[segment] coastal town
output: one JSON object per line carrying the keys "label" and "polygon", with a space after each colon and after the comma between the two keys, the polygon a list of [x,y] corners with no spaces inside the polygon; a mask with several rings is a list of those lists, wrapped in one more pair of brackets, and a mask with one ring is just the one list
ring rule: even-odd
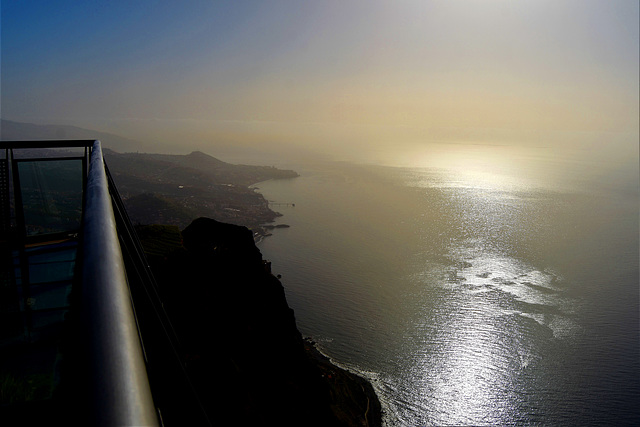
{"label": "coastal town", "polygon": [[269,229],[285,226],[280,224],[272,224],[280,214],[272,210],[268,201],[255,188],[249,188],[252,184],[271,179],[291,179],[299,176],[295,171],[266,166],[236,165],[227,163],[201,152],[196,152],[186,155],[169,155],[130,153],[119,153],[105,149],[105,160],[119,189],[131,220],[135,224],[160,224],[175,225],[184,229],[194,218],[209,217],[224,222],[248,227],[253,232],[256,242],[269,234]]}

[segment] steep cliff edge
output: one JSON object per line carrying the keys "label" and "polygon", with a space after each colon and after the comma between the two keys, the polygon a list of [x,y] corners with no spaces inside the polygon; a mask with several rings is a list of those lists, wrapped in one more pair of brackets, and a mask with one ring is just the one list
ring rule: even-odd
{"label": "steep cliff edge", "polygon": [[245,227],[221,223],[211,219],[199,218],[182,231],[183,244],[164,245],[168,250],[162,250],[163,244],[153,243],[161,233],[149,228],[141,229],[141,239],[147,248],[152,248],[149,260],[155,273],[165,308],[179,336],[188,373],[212,422],[216,425],[243,425],[266,424],[269,420],[278,425],[312,425],[323,426],[380,425],[380,405],[370,384],[351,373],[341,370],[319,355],[302,337],[296,326],[294,314],[287,303],[282,285],[270,272],[269,266],[254,243],[252,232]]}

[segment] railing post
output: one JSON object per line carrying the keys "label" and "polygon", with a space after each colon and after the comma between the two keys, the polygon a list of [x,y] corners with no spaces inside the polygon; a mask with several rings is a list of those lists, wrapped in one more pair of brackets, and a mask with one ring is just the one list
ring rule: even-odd
{"label": "railing post", "polygon": [[86,350],[84,354],[87,371],[81,381],[89,388],[78,392],[84,395],[89,406],[86,410],[91,425],[157,425],[158,421],[149,385],[141,346],[129,292],[105,171],[100,142],[96,141],[93,146],[88,174],[83,221],[82,252],[82,284],[80,301],[82,340]]}

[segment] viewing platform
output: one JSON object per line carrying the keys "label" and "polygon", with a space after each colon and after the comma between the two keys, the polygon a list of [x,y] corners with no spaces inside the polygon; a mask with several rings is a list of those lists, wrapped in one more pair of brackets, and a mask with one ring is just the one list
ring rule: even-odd
{"label": "viewing platform", "polygon": [[89,425],[163,425],[172,414],[183,413],[186,420],[209,425],[176,352],[177,339],[157,294],[157,289],[138,240],[103,158],[100,141],[0,141],[0,247],[2,267],[0,273],[0,408],[4,421],[16,419],[22,425],[56,421]]}

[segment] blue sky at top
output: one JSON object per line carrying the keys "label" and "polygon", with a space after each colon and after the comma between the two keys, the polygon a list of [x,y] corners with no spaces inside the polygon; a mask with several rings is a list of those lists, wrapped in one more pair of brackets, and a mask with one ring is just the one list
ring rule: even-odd
{"label": "blue sky at top", "polygon": [[530,132],[612,132],[634,136],[638,127],[638,1],[563,0],[513,1],[500,0],[443,2],[422,0],[380,1],[161,1],[2,1],[2,118],[43,123],[67,123],[122,132],[140,138],[171,134],[173,124],[177,133],[193,130],[204,140],[252,129],[251,135],[270,133],[276,138],[319,143],[321,138],[333,138],[344,144],[376,139],[380,144],[396,143],[399,138],[414,141],[464,136],[465,140],[486,138],[487,129],[500,129],[512,139]]}

